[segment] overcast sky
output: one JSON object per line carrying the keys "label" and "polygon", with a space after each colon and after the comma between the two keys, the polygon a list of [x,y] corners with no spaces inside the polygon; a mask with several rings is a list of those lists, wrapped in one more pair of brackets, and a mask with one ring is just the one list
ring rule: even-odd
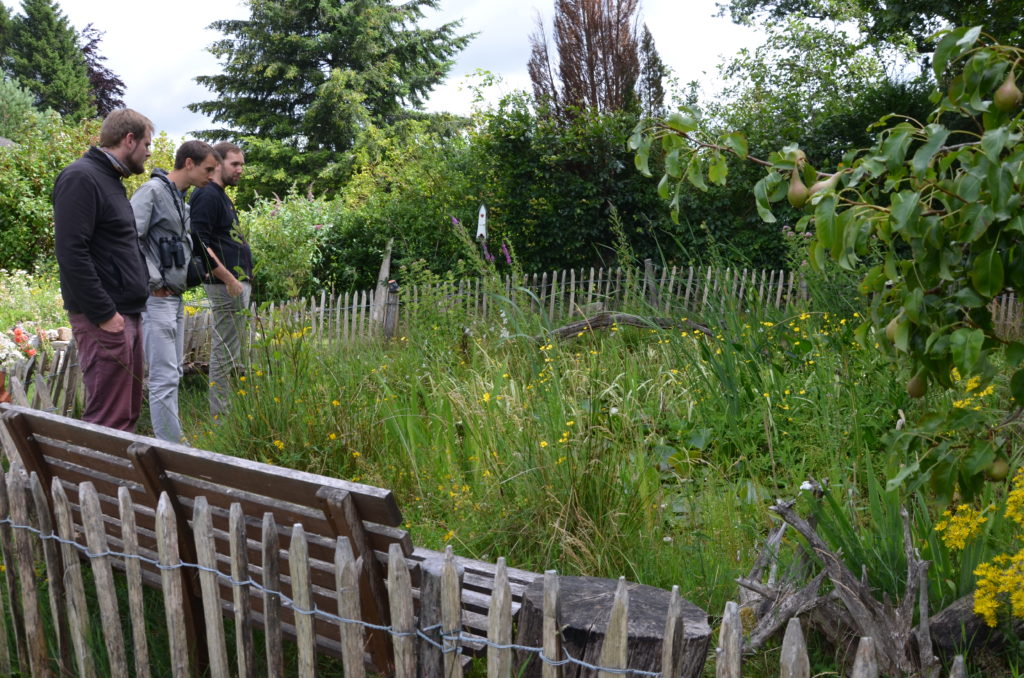
{"label": "overcast sky", "polygon": [[[140,2],[136,0],[58,0],[63,11],[77,31],[91,23],[104,33],[99,52],[107,58],[107,65],[126,83],[125,103],[150,117],[158,128],[178,139],[212,124],[204,117],[187,111],[185,104],[210,99],[213,94],[193,81],[196,76],[220,73],[220,65],[205,48],[222,35],[206,28],[214,20],[249,16],[243,0],[172,0],[168,2]],[[472,96],[463,85],[467,75],[480,68],[502,77],[502,91],[530,88],[526,65],[529,55],[529,38],[538,10],[549,28],[553,0],[440,0],[438,11],[430,14],[423,25],[432,26],[448,21],[463,19],[462,32],[479,34],[460,55],[446,82],[435,90],[427,106],[428,110],[469,113]],[[742,47],[755,45],[759,40],[753,30],[733,25],[728,19],[715,17],[715,0],[642,0],[642,17],[651,31],[663,60],[673,69],[681,82],[699,80],[712,91],[715,69],[722,56],[732,55]],[[2,0],[6,4],[20,14],[20,0]]]}

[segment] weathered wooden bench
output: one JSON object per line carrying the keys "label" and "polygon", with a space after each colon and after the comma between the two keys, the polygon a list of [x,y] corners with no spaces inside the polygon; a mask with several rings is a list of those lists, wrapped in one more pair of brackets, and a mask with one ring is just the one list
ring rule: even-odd
{"label": "weathered wooden bench", "polygon": [[[133,500],[141,556],[156,561],[155,511],[160,494],[166,491],[178,517],[180,534],[189,535],[195,498],[205,496],[212,509],[219,572],[230,576],[229,513],[232,503],[240,503],[244,512],[250,578],[261,582],[261,541],[265,514],[271,515],[281,534],[282,593],[291,598],[286,553],[293,525],[301,523],[309,543],[315,606],[328,614],[339,614],[335,584],[334,557],[337,537],[348,537],[360,570],[360,599],[364,621],[387,626],[389,613],[385,582],[389,548],[397,543],[410,567],[414,586],[419,588],[429,561],[443,557],[440,552],[413,548],[393,494],[388,490],[215,453],[122,432],[23,407],[0,404],[0,418],[8,434],[7,454],[28,472],[35,472],[46,488],[56,477],[65,489],[72,504],[77,541],[84,545],[77,485],[90,481],[99,493],[109,547],[116,551],[123,547],[117,488],[126,486]],[[493,565],[467,559],[457,559],[463,571],[462,603],[465,632],[478,636],[486,635],[486,616],[495,574]],[[199,583],[194,571],[181,570],[188,591],[192,592],[193,641],[202,646],[202,617]],[[366,646],[367,660],[384,671],[391,655],[387,633],[369,633]],[[338,625],[317,619],[317,647],[333,655],[341,652]],[[518,609],[524,589],[541,575],[510,569],[514,610]],[[233,587],[221,579],[220,593],[223,613],[233,613]],[[144,578],[151,586],[160,587],[160,569],[144,561]],[[183,561],[198,562],[188,538],[182,538]],[[285,630],[294,632],[294,613],[288,608],[281,610]],[[262,595],[251,594],[251,605],[259,622],[263,608]]]}

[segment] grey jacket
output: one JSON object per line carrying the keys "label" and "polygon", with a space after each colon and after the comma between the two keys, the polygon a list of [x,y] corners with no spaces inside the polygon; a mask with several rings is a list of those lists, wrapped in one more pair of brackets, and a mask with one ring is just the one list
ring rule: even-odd
{"label": "grey jacket", "polygon": [[[190,229],[189,206],[181,197],[176,187],[166,177],[166,172],[158,168],[153,171],[151,179],[137,189],[131,198],[139,240],[147,265],[150,292],[165,286],[178,295],[186,290],[188,262],[191,258],[194,240]],[[178,241],[183,249],[185,266],[165,266],[161,264],[160,242],[163,238],[169,241],[165,246]]]}

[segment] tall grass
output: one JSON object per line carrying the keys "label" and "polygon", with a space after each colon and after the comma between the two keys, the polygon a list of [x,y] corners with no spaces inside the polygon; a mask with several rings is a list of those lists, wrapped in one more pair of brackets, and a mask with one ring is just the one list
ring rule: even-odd
{"label": "tall grass", "polygon": [[855,482],[862,459],[880,454],[879,440],[898,417],[894,403],[909,407],[893,366],[852,342],[857,318],[808,313],[755,316],[735,308],[714,319],[714,337],[688,330],[615,327],[562,341],[549,340],[541,321],[494,296],[494,321],[477,323],[453,311],[419,318],[408,335],[390,343],[327,345],[299,326],[259,339],[253,363],[237,386],[230,415],[213,425],[206,419],[202,387],[185,399],[191,438],[197,446],[391,488],[396,494],[416,543],[436,547],[451,542],[462,555],[492,560],[501,554],[518,567],[629,578],[658,586],[681,584],[692,600],[716,612],[735,592],[734,578],[749,568],[758,539],[770,525],[766,505],[777,496],[792,496],[806,476],[827,477],[840,484]]}

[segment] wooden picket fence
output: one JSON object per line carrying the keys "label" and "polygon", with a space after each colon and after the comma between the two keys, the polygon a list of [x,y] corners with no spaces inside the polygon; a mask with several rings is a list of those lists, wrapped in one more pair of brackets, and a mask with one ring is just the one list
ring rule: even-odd
{"label": "wooden picket fence", "polygon": [[[132,495],[125,487],[118,493],[123,551],[114,553],[108,544],[100,497],[90,481],[79,485],[80,528],[63,483],[54,481],[49,501],[38,476],[14,465],[8,474],[0,470],[0,547],[6,567],[0,630],[0,674],[9,675],[15,667],[22,675],[40,678],[56,675],[96,676],[101,665],[114,677],[150,676],[155,665],[168,665],[175,678],[205,671],[214,678],[284,675],[285,670],[303,677],[316,675],[315,621],[326,619],[340,626],[342,663],[346,677],[364,677],[366,631],[380,628],[361,620],[357,563],[347,538],[338,537],[334,559],[337,613],[315,607],[308,542],[302,524],[295,524],[285,556],[292,598],[280,594],[282,565],[276,527],[264,523],[260,582],[239,574],[249,571],[242,504],[231,506],[231,563],[218,562],[214,548],[215,532],[209,504],[201,497],[196,500],[191,523],[198,563],[182,562],[178,520],[168,494],[162,494],[155,513],[159,561],[148,561],[138,550]],[[598,674],[628,673],[628,591],[620,578],[598,666],[562,657],[558,631],[558,578],[554,572],[545,573],[543,647],[514,646],[509,575],[503,558],[498,560],[489,610],[487,639],[464,636],[461,604],[462,574],[449,547],[441,561],[435,587],[421,586],[419,600],[415,602],[409,564],[397,543],[390,549],[387,575],[393,672],[399,678],[431,677],[461,678],[467,653],[477,653],[482,641],[490,678],[511,678],[515,665],[532,656],[542,657],[544,676],[560,677],[564,665],[574,665]],[[157,660],[150,651],[143,594],[143,560],[160,568],[170,656]],[[206,625],[207,665],[200,668],[187,643],[182,569],[190,569],[200,580]],[[665,666],[676,666],[681,637],[681,601],[675,588],[666,621],[667,634],[661,657]],[[280,612],[283,606],[294,611],[294,651],[285,654]],[[89,610],[82,569],[86,562],[95,580],[97,615]],[[129,609],[120,609],[114,570],[123,570]],[[266,639],[262,662],[257,662],[252,630],[259,624]],[[222,606],[218,589],[226,586],[232,588],[234,605]],[[234,621],[235,643],[229,650],[224,619]],[[98,618],[103,647],[90,644]],[[263,614],[255,615],[249,603],[261,597]],[[8,645],[8,623],[13,623],[14,654]],[[41,587],[38,572],[44,570],[49,587]],[[47,608],[53,629],[48,633],[43,610]],[[432,600],[423,593],[430,588],[438,593]],[[657,676],[650,671],[635,671],[638,675]]]}
{"label": "wooden picket fence", "polygon": [[[809,310],[810,297],[806,281],[794,271],[711,267],[660,267],[647,260],[642,268],[588,268],[528,274],[521,279],[502,278],[497,292],[480,278],[470,278],[399,290],[398,285],[336,295],[322,291],[320,295],[273,304],[252,314],[258,321],[250,324],[251,340],[270,335],[281,329],[308,328],[308,332],[327,343],[348,342],[380,336],[391,337],[398,332],[399,308],[406,323],[416,323],[419,313],[462,313],[468,318],[492,319],[509,304],[494,298],[497,294],[554,322],[574,316],[587,316],[603,310],[620,310],[642,302],[655,314],[706,317],[737,308],[745,312],[794,308]],[[1023,337],[1024,305],[1011,293],[994,299],[990,307],[998,333],[1005,338]],[[205,363],[208,355],[210,323],[208,310],[200,309],[186,318],[186,362]]]}
{"label": "wooden picket fence", "polygon": [[[147,562],[160,568],[170,656],[159,659],[150,652],[143,593],[142,560],[138,547],[131,494],[124,487],[118,496],[123,552],[110,551],[100,498],[90,481],[78,486],[78,523],[63,484],[55,478],[49,500],[36,473],[27,474],[15,463],[7,474],[0,470],[0,548],[5,566],[0,615],[0,673],[44,678],[56,675],[94,677],[102,665],[112,677],[151,676],[154,665],[168,665],[175,678],[205,673],[213,678],[285,675],[285,669],[303,678],[316,675],[317,651],[314,622],[326,619],[340,626],[343,672],[350,678],[366,676],[365,632],[382,629],[361,620],[357,564],[347,537],[338,537],[335,552],[336,614],[315,607],[308,543],[301,523],[294,525],[285,558],[293,597],[281,594],[281,554],[275,525],[264,523],[260,582],[241,574],[249,571],[242,506],[236,502],[230,511],[230,563],[217,561],[210,505],[201,497],[195,501],[192,526],[198,563],[182,562],[179,523],[167,493],[162,494],[155,513],[159,560]],[[542,678],[637,676],[641,678],[677,678],[676,671],[642,671],[629,667],[629,594],[623,578],[619,582],[596,665],[570,657],[561,649],[559,579],[552,570],[544,574],[543,643],[537,647],[514,645],[509,581],[504,559],[499,558],[487,618],[487,636],[482,640],[488,678],[509,678],[533,658],[540,660]],[[441,562],[433,599],[421,594],[417,616],[409,566],[398,543],[390,547],[387,580],[391,622],[386,628],[393,650],[391,667],[396,678],[462,678],[466,654],[480,649],[466,645],[460,606],[461,574],[449,547]],[[737,604],[726,604],[714,661],[716,678],[741,678],[742,625]],[[184,611],[183,568],[200,578],[206,630],[205,667],[189,652]],[[798,618],[789,621],[780,656],[780,677],[809,677],[807,650]],[[681,599],[673,588],[665,622],[660,667],[679,667],[682,634]],[[872,638],[861,638],[851,678],[874,678],[879,676]],[[294,652],[285,653],[279,610],[286,606],[294,610]],[[82,568],[84,562],[92,570],[98,615],[89,610]],[[114,569],[123,571],[129,610],[120,610]],[[265,643],[262,662],[258,662],[252,630],[262,626]],[[227,647],[224,619],[234,621],[235,647]],[[964,678],[964,660],[958,656],[949,676]],[[102,647],[90,643],[97,617],[101,625]],[[219,588],[230,587],[234,604],[222,605]],[[263,614],[254,615],[250,601],[261,598]],[[11,623],[16,652],[7,644]],[[40,572],[45,570],[47,587],[40,586]],[[49,610],[49,634],[43,610]]]}

